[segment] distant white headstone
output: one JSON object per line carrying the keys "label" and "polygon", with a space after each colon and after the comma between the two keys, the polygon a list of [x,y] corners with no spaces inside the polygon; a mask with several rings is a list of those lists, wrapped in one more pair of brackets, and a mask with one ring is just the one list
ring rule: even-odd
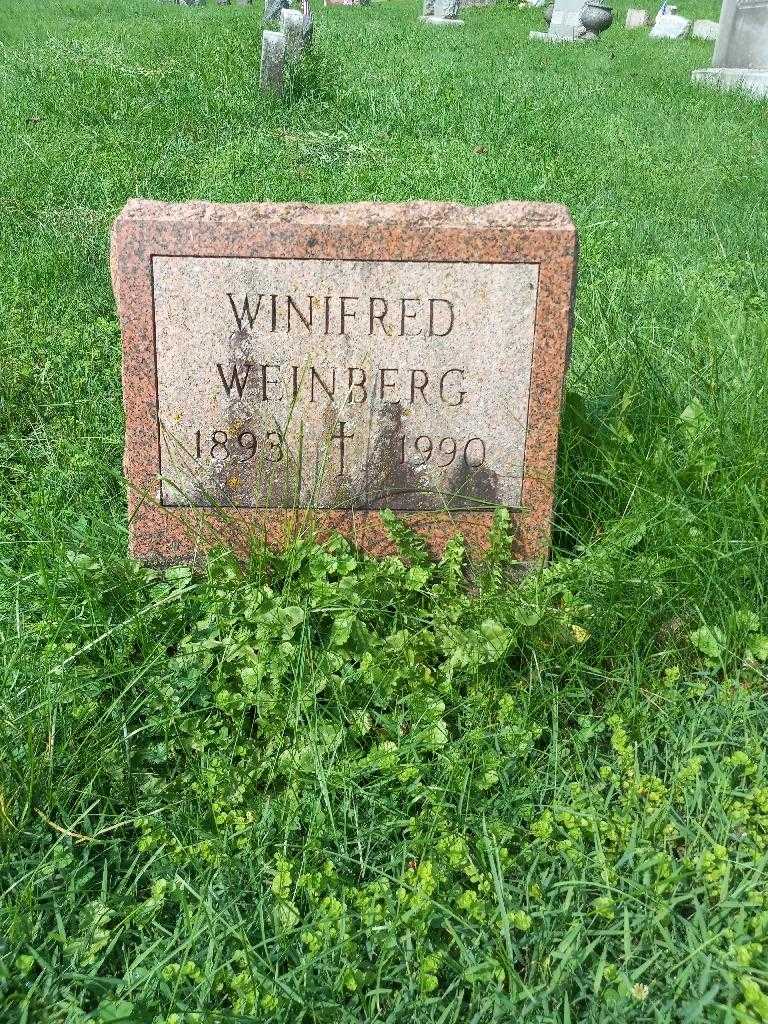
{"label": "distant white headstone", "polygon": [[718,23],[714,21],[705,19],[698,19],[693,22],[691,33],[691,37],[708,41],[716,41],[718,34]]}
{"label": "distant white headstone", "polygon": [[538,32],[530,32],[530,38],[559,42],[568,42],[577,40],[585,35],[585,29],[581,22],[581,13],[585,6],[585,0],[555,0],[554,6],[548,32],[544,33]]}
{"label": "distant white headstone", "polygon": [[721,12],[718,36],[711,68],[694,71],[692,80],[725,88],[741,88],[759,97],[768,97],[768,0],[724,0]]}
{"label": "distant white headstone", "polygon": [[529,38],[556,43],[593,40],[598,38],[600,33],[609,27],[613,20],[612,10],[609,4],[610,0],[555,0],[550,20],[548,32],[530,32]]}
{"label": "distant white headstone", "polygon": [[625,26],[628,30],[647,26],[649,21],[649,15],[648,10],[631,8],[627,12]]}
{"label": "distant white headstone", "polygon": [[674,14],[661,14],[657,18],[655,23],[650,32],[650,37],[656,39],[682,39],[689,35],[691,27],[691,21],[681,16]]}

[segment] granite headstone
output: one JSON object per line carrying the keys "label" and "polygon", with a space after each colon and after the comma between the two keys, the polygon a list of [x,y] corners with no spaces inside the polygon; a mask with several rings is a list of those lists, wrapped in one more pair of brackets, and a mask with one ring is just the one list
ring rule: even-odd
{"label": "granite headstone", "polygon": [[550,530],[562,386],[568,353],[577,249],[576,231],[565,207],[513,202],[477,208],[431,203],[318,206],[295,204],[168,204],[132,199],[115,222],[112,238],[112,272],[123,332],[123,377],[131,553],[147,563],[165,564],[192,559],[215,543],[226,542],[242,554],[254,536],[276,544],[309,519],[323,536],[337,528],[374,554],[392,550],[378,510],[396,509],[439,552],[454,532],[463,532],[472,549],[484,550],[495,506],[511,508],[519,559],[529,562],[546,553]]}

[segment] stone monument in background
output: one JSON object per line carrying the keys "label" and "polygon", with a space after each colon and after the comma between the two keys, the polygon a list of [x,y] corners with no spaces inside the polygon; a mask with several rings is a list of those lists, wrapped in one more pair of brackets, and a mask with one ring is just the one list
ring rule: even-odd
{"label": "stone monument in background", "polygon": [[667,39],[676,40],[683,39],[689,36],[691,28],[691,21],[679,14],[677,6],[664,3],[656,16],[654,23],[649,34],[650,38],[657,39]]}
{"label": "stone monument in background", "polygon": [[768,0],[724,0],[720,17],[718,36],[711,67],[694,71],[692,77],[694,81],[723,88],[741,88],[758,97],[768,96]]}
{"label": "stone monument in background", "polygon": [[609,27],[613,20],[612,8],[602,0],[555,0],[554,4],[546,9],[545,18],[550,24],[547,32],[532,31],[529,35],[529,39],[557,43],[585,41],[597,39],[600,33]]}
{"label": "stone monument in background", "polygon": [[696,19],[693,23],[691,30],[691,37],[697,39],[707,41],[716,41],[718,34],[718,23],[714,21],[706,19]]}
{"label": "stone monument in background", "polygon": [[463,27],[464,21],[458,17],[460,5],[460,0],[424,0],[421,21],[427,24],[450,27]]}
{"label": "stone monument in background", "polygon": [[649,22],[649,15],[647,10],[643,9],[630,8],[627,12],[624,26],[628,29],[634,29],[646,27]]}
{"label": "stone monument in background", "polygon": [[314,23],[308,0],[303,5],[302,10],[294,10],[282,5],[278,0],[267,0],[265,11],[272,11],[279,16],[280,22],[279,30],[265,30],[262,35],[262,43],[260,77],[260,87],[262,91],[282,95],[285,87],[286,70],[292,64],[296,64],[312,44]]}

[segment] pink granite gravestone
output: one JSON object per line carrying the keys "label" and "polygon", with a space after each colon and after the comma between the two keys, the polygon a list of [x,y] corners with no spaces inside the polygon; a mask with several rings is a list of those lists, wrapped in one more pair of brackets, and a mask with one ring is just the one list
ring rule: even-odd
{"label": "pink granite gravestone", "polygon": [[549,544],[561,398],[568,351],[577,251],[576,231],[566,210],[558,205],[507,203],[478,208],[429,203],[328,206],[173,204],[131,200],[114,223],[112,242],[112,272],[123,332],[123,382],[126,423],[125,471],[129,490],[130,549],[133,556],[153,565],[190,560],[222,541],[243,555],[254,537],[278,544],[309,521],[323,536],[337,529],[370,553],[393,550],[378,511],[394,509],[438,551],[459,531],[479,553],[486,545],[495,506],[512,509],[519,559],[530,562],[545,554]]}

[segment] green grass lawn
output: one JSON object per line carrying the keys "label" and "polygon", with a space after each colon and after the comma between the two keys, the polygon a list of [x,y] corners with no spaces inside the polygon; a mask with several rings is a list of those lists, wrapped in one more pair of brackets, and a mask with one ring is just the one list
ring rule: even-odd
{"label": "green grass lawn", "polygon": [[[710,62],[711,44],[657,42],[623,29],[624,6],[599,44],[562,48],[527,42],[542,13],[503,6],[467,11],[465,30],[440,32],[418,25],[415,1],[317,11],[316,49],[283,103],[259,96],[259,8],[187,8],[127,0],[6,0],[0,11],[0,618],[0,1020],[12,1022],[427,1022],[768,1021],[768,761],[765,738],[768,643],[768,104],[692,87],[689,72]],[[108,274],[109,224],[130,195],[164,199],[352,201],[434,199],[476,204],[511,198],[567,203],[582,243],[574,344],[561,439],[555,554],[548,568],[512,585],[504,517],[499,517],[488,562],[469,566],[458,539],[437,565],[396,525],[403,558],[372,562],[337,540],[321,547],[305,539],[280,556],[257,551],[245,569],[219,553],[203,573],[147,571],[127,560],[118,325]],[[715,0],[689,0],[684,14],[716,18]]]}

